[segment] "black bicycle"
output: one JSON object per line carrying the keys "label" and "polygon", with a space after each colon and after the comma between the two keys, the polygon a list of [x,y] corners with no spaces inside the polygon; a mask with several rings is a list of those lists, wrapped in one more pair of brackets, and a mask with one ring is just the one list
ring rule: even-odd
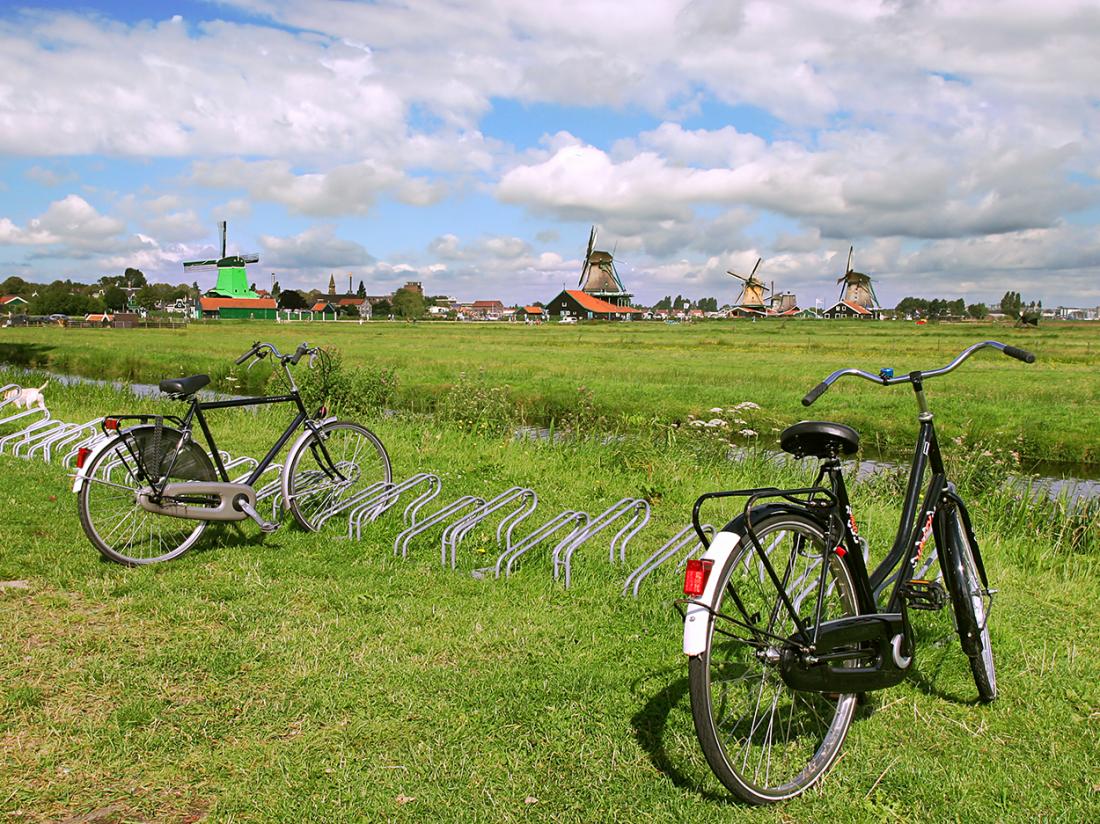
{"label": "black bicycle", "polygon": [[[813,785],[837,759],[861,694],[896,684],[911,671],[915,655],[909,610],[941,610],[950,600],[962,649],[968,658],[981,702],[991,701],[998,695],[988,622],[993,597],[967,508],[947,476],[924,390],[924,381],[951,372],[978,350],[991,347],[1026,363],[1034,362],[1033,354],[992,340],[969,346],[946,367],[896,377],[886,368],[876,375],[855,368],[836,371],[803,397],[807,407],[841,377],[852,375],[885,386],[909,383],[917,399],[919,429],[898,530],[889,554],[869,574],[865,549],[850,504],[839,459],[857,452],[860,437],[853,428],[834,422],[802,421],[781,433],[781,448],[799,457],[812,456],[822,460],[814,484],[798,489],[760,488],[703,494],[694,505],[693,520],[701,541],[710,545],[701,559],[690,562],[685,579],[684,651],[689,657],[690,696],[695,729],[708,763],[722,783],[743,801],[759,805],[789,799]],[[700,527],[700,507],[710,499],[745,496],[745,510],[710,541]],[[942,582],[927,574],[938,559]],[[921,500],[925,475],[932,470]]]}
{"label": "black bicycle", "polygon": [[[390,459],[381,441],[363,425],[328,417],[323,405],[313,416],[307,411],[290,369],[305,355],[314,360],[320,351],[303,343],[293,354],[282,354],[270,343],[256,342],[236,363],[273,356],[284,372],[290,394],[225,400],[199,400],[195,394],[210,382],[205,374],[162,381],[159,390],[190,405],[184,417],[141,414],[108,416],[102,421],[105,437],[94,448],[81,450],[77,457],[77,475],[74,483],[81,525],[94,546],[109,559],[127,565],[151,564],[176,558],[192,547],[210,522],[252,520],[266,533],[279,527],[257,513],[257,484],[292,436],[301,432],[290,447],[277,484],[283,506],[304,529],[317,530],[326,518],[371,485],[391,482]],[[244,478],[232,481],[203,413],[213,410],[281,403],[293,404],[298,412],[272,447]],[[206,451],[192,437],[196,421],[210,449]]]}

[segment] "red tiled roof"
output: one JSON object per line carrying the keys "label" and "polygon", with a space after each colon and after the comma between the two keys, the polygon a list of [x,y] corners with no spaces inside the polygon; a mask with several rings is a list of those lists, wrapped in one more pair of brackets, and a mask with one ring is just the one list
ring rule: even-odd
{"label": "red tiled roof", "polygon": [[499,307],[503,308],[502,302],[498,300],[476,300],[470,305],[474,308],[492,308]]}
{"label": "red tiled roof", "polygon": [[858,304],[842,300],[833,306],[829,311],[832,311],[843,305],[857,314],[864,315],[869,315],[872,313],[868,309]]}
{"label": "red tiled roof", "polygon": [[276,303],[274,299],[268,298],[237,298],[204,297],[200,298],[202,311],[213,311],[224,308],[267,309],[276,309]]}
{"label": "red tiled roof", "polygon": [[311,309],[311,311],[318,312],[323,312],[333,310],[335,307],[328,301],[318,301]]}
{"label": "red tiled roof", "polygon": [[338,305],[343,306],[360,306],[365,302],[365,298],[353,297],[344,297],[339,299]]}
{"label": "red tiled roof", "polygon": [[601,299],[595,297],[581,290],[566,290],[566,293],[579,303],[582,307],[590,311],[602,314],[613,313],[632,313],[643,314],[642,310],[626,306],[617,306]]}
{"label": "red tiled roof", "polygon": [[26,302],[26,299],[18,295],[7,295],[0,297],[0,305],[3,305],[18,299]]}
{"label": "red tiled roof", "polygon": [[525,313],[530,314],[543,314],[543,308],[536,306],[524,306],[523,309]]}

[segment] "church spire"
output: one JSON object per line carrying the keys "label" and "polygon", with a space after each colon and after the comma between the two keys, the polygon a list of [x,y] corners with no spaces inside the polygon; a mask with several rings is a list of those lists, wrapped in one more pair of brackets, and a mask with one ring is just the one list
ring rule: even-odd
{"label": "church spire", "polygon": [[330,279],[328,289],[328,295],[334,297],[335,295],[335,284],[334,275],[330,274]]}

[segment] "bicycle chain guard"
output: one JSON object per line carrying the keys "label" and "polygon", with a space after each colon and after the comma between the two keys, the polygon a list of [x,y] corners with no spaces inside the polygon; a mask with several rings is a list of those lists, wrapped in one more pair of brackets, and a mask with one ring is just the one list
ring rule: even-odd
{"label": "bicycle chain guard", "polygon": [[798,648],[809,646],[809,641],[796,634],[780,652],[779,671],[784,682],[793,689],[829,693],[868,692],[897,684],[907,675],[912,663],[912,643],[905,616],[901,613],[882,613],[851,616],[822,623],[819,627],[810,627],[807,634],[811,640],[816,633],[817,640],[812,653],[802,653]]}

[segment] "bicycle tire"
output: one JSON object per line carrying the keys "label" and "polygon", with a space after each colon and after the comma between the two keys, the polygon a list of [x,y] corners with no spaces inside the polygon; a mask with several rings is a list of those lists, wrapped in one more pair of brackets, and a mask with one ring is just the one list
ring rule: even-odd
{"label": "bicycle tire", "polygon": [[[327,519],[326,513],[337,508],[374,483],[381,482],[389,483],[392,479],[391,466],[388,454],[380,439],[366,427],[350,421],[332,421],[320,426],[315,434],[305,440],[287,459],[284,480],[284,495],[286,505],[299,525],[309,531],[318,531]],[[318,436],[322,439],[331,458],[345,475],[345,480],[334,479],[318,446]]]}
{"label": "bicycle tire", "polygon": [[988,623],[988,612],[984,598],[985,592],[981,582],[968,529],[963,522],[959,511],[956,507],[950,514],[950,538],[952,553],[952,568],[954,583],[952,598],[957,630],[966,653],[966,638],[969,633],[976,633],[981,649],[975,654],[967,653],[971,670],[981,701],[986,704],[996,699],[997,693],[995,668]]}
{"label": "bicycle tire", "polygon": [[[752,646],[722,630],[723,617],[713,619],[704,653],[689,658],[689,688],[694,726],[705,756],[718,779],[741,800],[754,805],[773,803],[792,798],[817,783],[837,758],[858,704],[856,693],[834,695],[794,690],[783,682],[776,663],[757,653]],[[766,516],[752,526],[780,578],[790,569],[788,589],[797,610],[809,598],[814,605],[825,538],[823,526],[808,513],[786,512]],[[762,615],[771,615],[770,632],[786,637],[793,629],[793,622],[780,604],[778,592],[765,572],[745,532],[719,575],[716,611],[725,615],[751,614],[754,626]],[[823,607],[823,620],[859,613],[852,575],[842,557],[831,556],[829,576],[832,582]],[[791,544],[785,558],[777,551],[782,543]],[[766,719],[759,716],[760,708],[770,705]],[[738,717],[738,706],[747,708]]]}
{"label": "bicycle tire", "polygon": [[[78,512],[81,525],[88,538],[102,555],[112,561],[129,566],[146,565],[176,559],[192,547],[206,528],[207,522],[182,519],[149,512],[137,504],[137,492],[150,484],[143,472],[163,473],[181,435],[177,429],[164,428],[161,434],[159,451],[154,455],[155,436],[151,427],[140,427],[116,435],[84,470],[85,479],[78,495]],[[214,468],[207,454],[193,442],[184,446],[168,474],[172,481],[196,480],[211,481],[216,479]]]}

